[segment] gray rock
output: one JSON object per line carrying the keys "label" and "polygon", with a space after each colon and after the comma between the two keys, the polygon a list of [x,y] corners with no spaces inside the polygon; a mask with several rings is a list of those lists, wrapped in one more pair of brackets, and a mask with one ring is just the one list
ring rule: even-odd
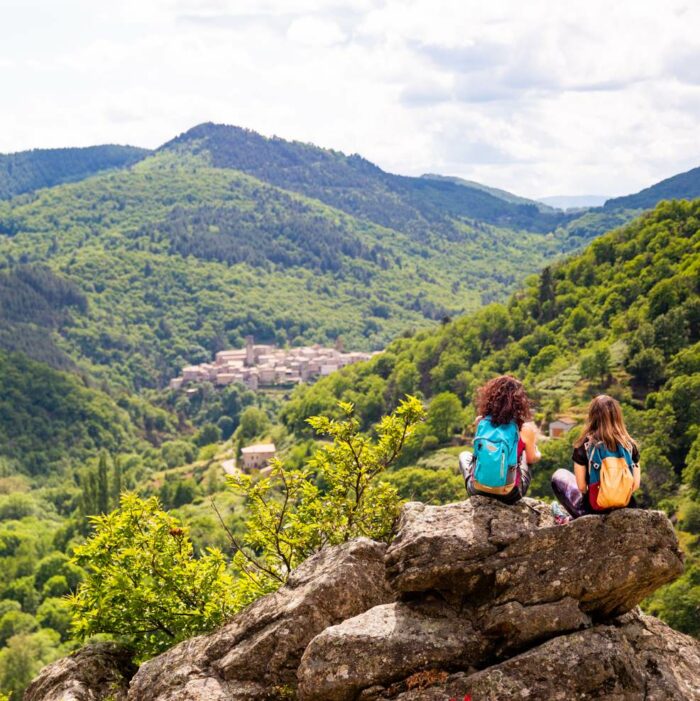
{"label": "gray rock", "polygon": [[295,570],[286,586],[254,603],[215,633],[190,639],[142,665],[132,681],[128,698],[132,701],[242,701],[283,697],[296,688],[296,670],[307,643],[324,629],[377,605],[390,601],[393,597],[385,582],[383,559],[386,546],[368,539],[359,539],[349,543],[324,550],[308,560]]}
{"label": "gray rock", "polygon": [[669,628],[655,618],[638,614],[629,614],[614,623],[599,625],[587,630],[556,638],[522,654],[473,674],[457,673],[432,686],[399,692],[376,689],[364,696],[364,701],[392,698],[398,701],[444,701],[450,698],[462,699],[467,695],[476,701],[501,701],[505,699],[521,699],[561,701],[600,698],[619,701],[690,701],[700,699],[700,642]]}
{"label": "gray rock", "polygon": [[[445,701],[471,695],[474,700],[519,699],[700,699],[700,644],[650,617],[628,612],[647,594],[682,573],[682,557],[669,520],[659,512],[621,510],[606,516],[585,517],[565,526],[554,526],[548,506],[528,499],[512,507],[477,496],[468,502],[439,507],[408,503],[403,510],[397,538],[389,548],[366,538],[325,550],[298,567],[284,588],[256,602],[214,633],[193,638],[142,665],[130,683],[127,701],[255,701],[298,698],[302,701]],[[91,646],[46,668],[29,688],[26,701],[125,701],[127,680],[133,671],[126,652],[115,646]]]}
{"label": "gray rock", "polygon": [[387,575],[393,587],[400,592],[417,592],[435,589],[462,591],[478,588],[480,580],[464,581],[464,574],[484,559],[497,554],[500,549],[537,529],[555,525],[547,505],[526,498],[510,507],[492,499],[476,496],[467,501],[441,506],[431,506],[416,502],[405,503],[400,516],[397,536],[387,551]]}
{"label": "gray rock", "polygon": [[311,641],[305,652],[298,670],[299,697],[305,701],[351,701],[363,690],[376,685],[385,686],[419,671],[433,668],[462,669],[477,667],[496,655],[511,651],[558,633],[575,630],[591,624],[589,617],[580,611],[576,601],[570,599],[528,607],[513,602],[487,612],[483,615],[468,609],[460,611],[447,602],[433,599],[412,603],[399,602],[376,607],[325,630]]}
{"label": "gray rock", "polygon": [[473,498],[469,502],[438,507],[410,503],[404,507],[396,539],[386,552],[387,576],[404,601],[366,611],[319,634],[307,647],[298,670],[300,698],[304,701],[349,701],[371,687],[386,687],[414,673],[435,668],[453,670],[479,668],[493,660],[502,659],[548,638],[576,631],[630,610],[644,597],[682,572],[683,560],[671,524],[662,513],[628,510],[580,519],[566,526],[554,526],[545,506],[529,500],[512,507],[484,498]]}
{"label": "gray rock", "polygon": [[132,661],[132,651],[113,643],[100,643],[87,645],[75,653],[45,666],[25,691],[24,701],[125,701],[128,684],[136,669]]}
{"label": "gray rock", "polygon": [[486,644],[483,637],[468,618],[460,617],[447,604],[416,607],[403,603],[395,603],[376,607],[360,615],[325,630],[310,643],[304,655],[298,673],[300,698],[309,701],[351,701],[362,689],[376,684],[404,678],[417,670],[434,665],[450,667],[464,660],[480,659],[484,656]]}
{"label": "gray rock", "polygon": [[679,576],[683,570],[683,558],[670,522],[662,512],[623,509],[604,516],[583,517],[563,526],[552,526],[548,516],[530,508],[529,503],[509,507],[485,498],[475,498],[465,503],[439,507],[411,504],[405,507],[396,539],[387,551],[387,577],[397,592],[410,593],[437,590],[456,593],[471,606],[496,606],[513,601],[529,606],[570,597],[579,601],[582,611],[601,618],[619,615],[630,610],[657,588]]}

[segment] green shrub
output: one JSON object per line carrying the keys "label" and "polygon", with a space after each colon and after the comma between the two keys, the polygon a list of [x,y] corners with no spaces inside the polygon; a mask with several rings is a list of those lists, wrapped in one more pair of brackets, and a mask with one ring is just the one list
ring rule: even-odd
{"label": "green shrub", "polygon": [[211,549],[199,559],[194,558],[192,544],[187,530],[173,517],[162,511],[156,498],[142,500],[133,494],[125,493],[118,509],[110,514],[90,518],[95,531],[85,544],[76,549],[75,562],[86,570],[86,577],[70,600],[73,613],[73,629],[79,640],[100,632],[125,638],[132,644],[138,656],[143,659],[159,653],[178,642],[199,633],[208,631],[222,623],[232,611],[232,581],[221,552]]}

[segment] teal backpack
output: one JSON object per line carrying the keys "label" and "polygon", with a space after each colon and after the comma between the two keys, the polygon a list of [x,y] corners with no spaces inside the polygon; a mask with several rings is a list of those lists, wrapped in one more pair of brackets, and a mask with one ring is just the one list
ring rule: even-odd
{"label": "teal backpack", "polygon": [[517,464],[517,451],[519,436],[517,425],[513,422],[506,424],[494,425],[488,416],[481,419],[478,424],[474,441],[474,457],[476,464],[474,470],[474,486],[477,491],[502,495],[510,493],[515,483],[513,478]]}

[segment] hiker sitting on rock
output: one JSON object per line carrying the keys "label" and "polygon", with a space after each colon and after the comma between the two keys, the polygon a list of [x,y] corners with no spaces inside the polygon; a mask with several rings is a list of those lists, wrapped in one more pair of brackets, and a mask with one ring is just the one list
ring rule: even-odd
{"label": "hiker sitting on rock", "polygon": [[476,423],[473,454],[467,450],[459,455],[460,469],[465,479],[467,491],[471,495],[479,494],[498,499],[506,503],[514,503],[526,494],[531,480],[530,465],[542,457],[536,446],[538,431],[532,421],[530,404],[522,383],[512,376],[500,376],[490,381],[477,391],[477,410],[479,414]]}
{"label": "hiker sitting on rock", "polygon": [[552,477],[551,484],[556,498],[572,518],[594,513],[605,513],[615,508],[637,507],[632,493],[640,487],[639,449],[627,431],[619,402],[607,395],[598,395],[589,405],[588,416],[581,434],[575,443],[572,457],[574,472],[559,468]]}

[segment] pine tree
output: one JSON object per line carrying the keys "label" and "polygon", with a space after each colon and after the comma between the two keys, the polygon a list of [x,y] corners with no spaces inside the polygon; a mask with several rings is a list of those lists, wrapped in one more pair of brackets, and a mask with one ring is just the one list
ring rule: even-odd
{"label": "pine tree", "polygon": [[108,458],[107,454],[103,451],[100,455],[97,468],[97,513],[104,514],[108,513],[110,509],[109,473]]}
{"label": "pine tree", "polygon": [[94,469],[89,469],[84,472],[82,478],[82,495],[81,504],[84,515],[93,515],[97,513],[97,478]]}
{"label": "pine tree", "polygon": [[115,508],[119,505],[120,496],[123,488],[123,468],[121,459],[117,457],[113,459],[113,465],[111,485],[111,506]]}

